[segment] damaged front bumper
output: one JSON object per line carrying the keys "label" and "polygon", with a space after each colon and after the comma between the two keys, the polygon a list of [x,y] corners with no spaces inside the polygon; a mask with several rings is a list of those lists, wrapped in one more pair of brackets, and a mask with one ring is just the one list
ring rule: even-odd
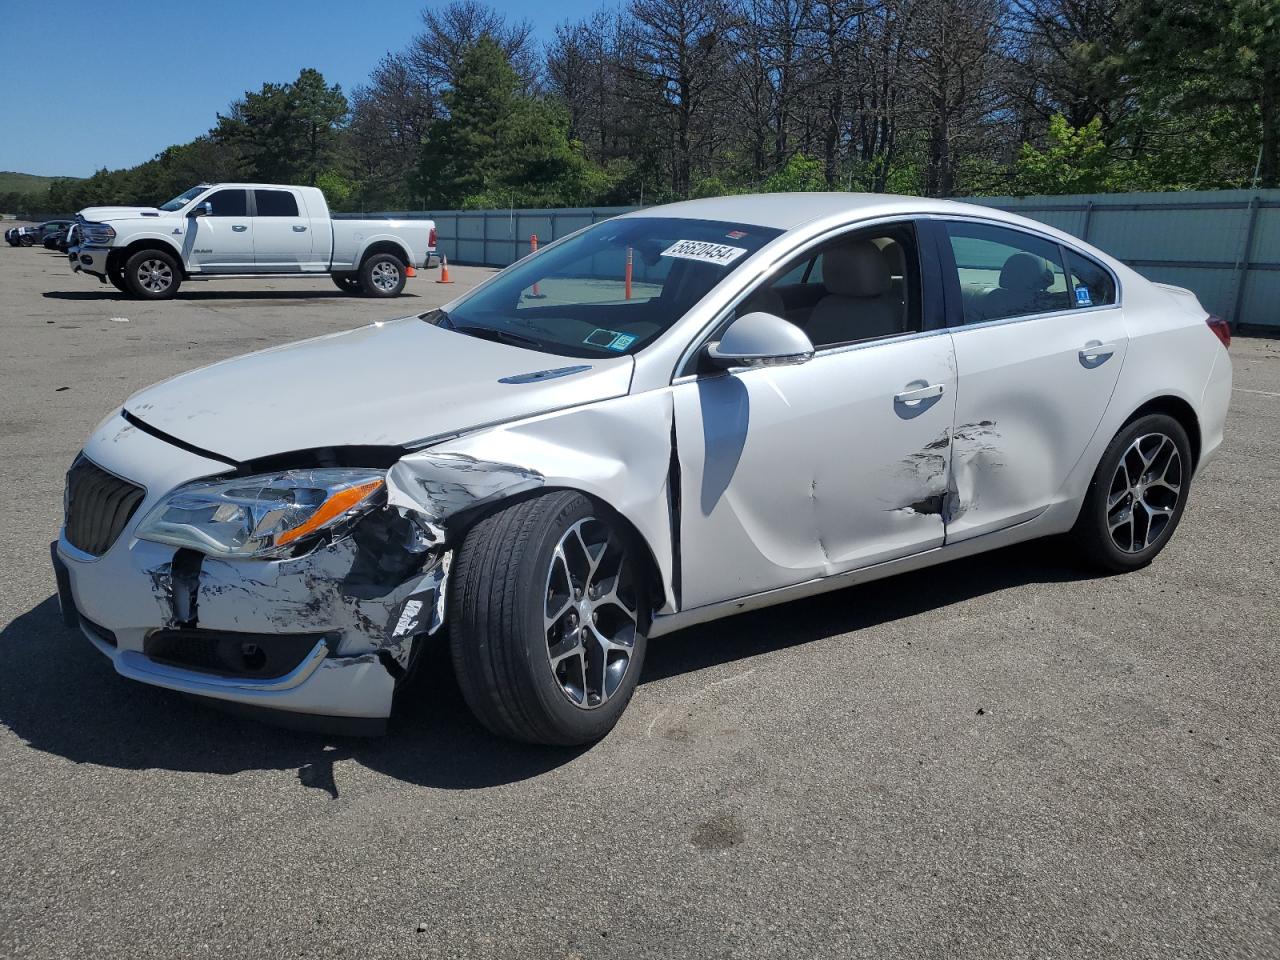
{"label": "damaged front bumper", "polygon": [[123,676],[188,694],[301,717],[353,719],[352,732],[376,733],[390,712],[395,689],[410,667],[417,641],[441,625],[450,553],[393,507],[383,507],[324,538],[301,556],[273,559],[223,559],[132,537],[133,528],[156,501],[181,482],[226,471],[227,466],[178,449],[118,419],[103,426],[86,448],[84,455],[102,468],[146,487],[145,498],[117,540],[98,557],[77,549],[63,533],[52,549],[64,613]]}

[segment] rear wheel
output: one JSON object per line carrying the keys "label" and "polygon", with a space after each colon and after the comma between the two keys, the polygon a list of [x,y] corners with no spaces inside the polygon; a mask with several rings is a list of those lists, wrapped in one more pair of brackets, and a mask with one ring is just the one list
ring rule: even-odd
{"label": "rear wheel", "polygon": [[406,269],[404,263],[396,256],[386,253],[379,253],[368,256],[361,265],[359,272],[359,279],[364,295],[374,297],[395,297],[403,290],[406,280]]}
{"label": "rear wheel", "polygon": [[160,250],[150,249],[139,251],[127,259],[124,269],[124,279],[129,292],[143,299],[156,300],[173,298],[181,282],[181,273],[177,261],[169,254]]}
{"label": "rear wheel", "polygon": [[1149,564],[1171,538],[1184,511],[1193,465],[1186,431],[1178,421],[1164,414],[1152,414],[1134,421],[1116,435],[1099,463],[1072,534],[1088,562],[1111,572],[1126,572]]}
{"label": "rear wheel", "polygon": [[551,745],[580,745],[603,738],[615,725],[634,692],[643,663],[648,609],[642,555],[628,532],[585,496],[567,490],[523,501],[478,522],[458,549],[449,595],[451,651],[459,684],[472,713],[490,730],[502,736]]}

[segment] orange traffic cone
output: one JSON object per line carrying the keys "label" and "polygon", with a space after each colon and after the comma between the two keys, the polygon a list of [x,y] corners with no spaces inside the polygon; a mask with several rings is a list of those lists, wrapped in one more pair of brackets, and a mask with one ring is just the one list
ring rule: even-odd
{"label": "orange traffic cone", "polygon": [[416,277],[416,271],[413,265],[409,264],[411,265],[407,265],[406,272],[406,278],[412,278]]}
{"label": "orange traffic cone", "polygon": [[448,269],[447,258],[442,253],[441,258],[441,272],[439,278],[434,282],[441,283],[450,283],[455,282],[450,279]]}

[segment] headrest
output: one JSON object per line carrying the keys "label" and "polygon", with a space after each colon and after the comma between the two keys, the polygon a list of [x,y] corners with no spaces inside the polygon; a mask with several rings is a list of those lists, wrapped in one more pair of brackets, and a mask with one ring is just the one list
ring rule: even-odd
{"label": "headrest", "polygon": [[1047,261],[1042,258],[1026,252],[1018,252],[1009,257],[1005,262],[1000,272],[999,283],[1000,288],[1037,292],[1046,290],[1053,282],[1053,273]]}
{"label": "headrest", "polygon": [[763,312],[786,318],[785,305],[781,295],[771,288],[762,288],[755,291],[744,300],[736,309],[735,315],[740,317],[753,312]]}
{"label": "headrest", "polygon": [[892,279],[888,263],[879,249],[869,240],[857,240],[826,250],[823,255],[822,275],[824,284],[830,293],[848,297],[875,297],[886,293],[890,288]]}

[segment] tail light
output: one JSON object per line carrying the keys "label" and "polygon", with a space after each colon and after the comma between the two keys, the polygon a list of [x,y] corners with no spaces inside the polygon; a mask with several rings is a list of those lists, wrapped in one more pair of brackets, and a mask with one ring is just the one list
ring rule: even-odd
{"label": "tail light", "polygon": [[1229,347],[1231,342],[1231,333],[1229,323],[1225,320],[1216,316],[1210,315],[1206,318],[1206,322],[1211,331],[1215,334],[1222,343],[1224,347]]}
{"label": "tail light", "polygon": [[433,248],[437,246],[437,233],[435,227],[431,227],[429,234],[428,246]]}

